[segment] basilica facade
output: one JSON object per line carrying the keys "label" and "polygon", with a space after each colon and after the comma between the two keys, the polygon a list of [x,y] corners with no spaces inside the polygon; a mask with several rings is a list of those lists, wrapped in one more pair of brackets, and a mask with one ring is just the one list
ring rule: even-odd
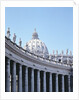
{"label": "basilica facade", "polygon": [[5,92],[73,92],[73,56],[71,50],[69,54],[68,50],[67,50],[65,55],[63,51],[59,55],[57,50],[55,54],[55,52],[54,49],[52,54],[49,54],[48,50],[45,44],[39,39],[38,34],[35,29],[32,36],[32,39],[26,43],[24,47],[22,47],[22,42],[20,38],[19,43],[19,45],[16,44],[16,36],[14,33],[13,40],[10,39],[10,30],[8,27],[7,34],[5,37]]}

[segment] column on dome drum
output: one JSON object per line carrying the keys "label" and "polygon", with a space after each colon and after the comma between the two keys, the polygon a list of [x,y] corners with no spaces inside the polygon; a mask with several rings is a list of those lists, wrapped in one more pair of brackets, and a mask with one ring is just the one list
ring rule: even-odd
{"label": "column on dome drum", "polygon": [[11,92],[16,92],[16,62],[15,61],[11,61]]}
{"label": "column on dome drum", "polygon": [[10,92],[10,59],[6,57],[5,58],[5,92]]}
{"label": "column on dome drum", "polygon": [[68,75],[65,75],[64,78],[64,82],[65,92],[68,92]]}
{"label": "column on dome drum", "polygon": [[58,76],[58,91],[61,92],[62,92],[62,75],[60,73]]}
{"label": "column on dome drum", "polygon": [[73,76],[71,74],[70,79],[70,80],[71,92],[73,92]]}
{"label": "column on dome drum", "polygon": [[49,72],[46,72],[46,92],[49,92],[49,81],[50,83],[49,79],[50,81],[49,74],[50,76]]}
{"label": "column on dome drum", "polygon": [[40,91],[43,92],[43,71],[40,71]]}
{"label": "column on dome drum", "polygon": [[54,72],[52,75],[52,92],[56,92],[56,76]]}

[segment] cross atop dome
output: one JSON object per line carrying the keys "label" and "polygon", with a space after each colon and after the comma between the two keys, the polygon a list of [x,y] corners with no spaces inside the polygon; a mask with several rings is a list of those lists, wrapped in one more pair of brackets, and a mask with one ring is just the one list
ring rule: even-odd
{"label": "cross atop dome", "polygon": [[38,32],[37,34],[36,29],[35,27],[32,37],[32,39],[39,39],[38,36]]}

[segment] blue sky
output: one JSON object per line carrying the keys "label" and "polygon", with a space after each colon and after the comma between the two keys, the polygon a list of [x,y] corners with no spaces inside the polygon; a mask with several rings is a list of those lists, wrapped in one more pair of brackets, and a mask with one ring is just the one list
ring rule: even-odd
{"label": "blue sky", "polygon": [[58,54],[59,52],[60,54],[63,49],[65,54],[67,48],[70,52],[70,49],[73,53],[73,8],[71,7],[6,7],[5,10],[5,35],[7,31],[8,26],[9,27],[10,27],[11,36],[10,38],[12,39],[14,33],[15,33],[17,37],[16,41],[17,45],[20,37],[22,41],[22,47],[24,47],[24,46],[32,37],[33,31],[34,33],[34,28],[36,28],[36,30],[39,36],[39,39],[43,41],[46,45],[48,49],[49,53],[53,54],[52,53],[53,50],[58,50]]}

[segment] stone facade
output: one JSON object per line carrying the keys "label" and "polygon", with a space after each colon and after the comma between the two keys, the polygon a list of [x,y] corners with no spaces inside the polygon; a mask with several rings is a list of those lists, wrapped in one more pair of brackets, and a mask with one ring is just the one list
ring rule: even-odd
{"label": "stone facade", "polygon": [[[73,58],[72,54],[68,55],[69,54],[64,55],[62,51],[62,54],[54,54],[54,51],[52,55],[48,55],[48,57],[40,56],[32,52],[22,48],[20,42],[20,45],[17,45],[15,42],[17,41],[12,42],[10,39],[9,30],[8,31],[8,37],[5,37],[5,92],[73,92],[73,62]],[[38,38],[38,35],[34,33],[34,36],[36,36],[31,38]],[[21,42],[21,39],[20,40]]]}

